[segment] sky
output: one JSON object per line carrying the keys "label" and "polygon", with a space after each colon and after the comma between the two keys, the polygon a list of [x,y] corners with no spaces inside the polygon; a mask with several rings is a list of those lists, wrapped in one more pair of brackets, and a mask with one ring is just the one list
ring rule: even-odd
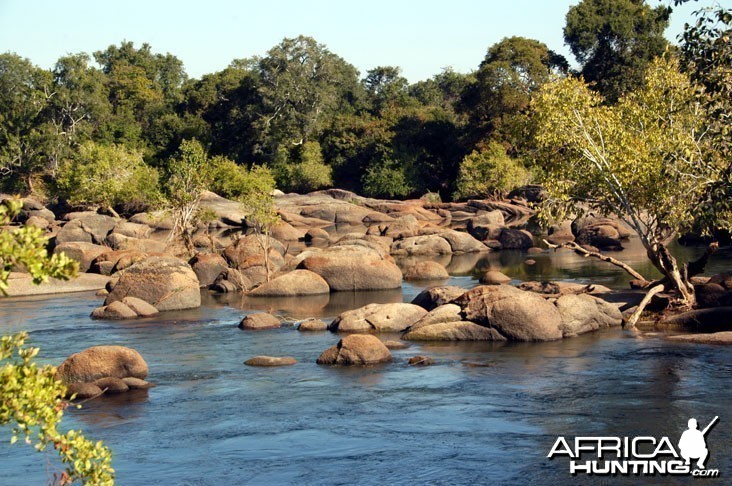
{"label": "sky", "polygon": [[[476,69],[490,46],[503,38],[515,35],[537,39],[574,62],[562,36],[566,12],[579,0],[372,0],[356,2],[343,0],[208,0],[204,1],[132,0],[110,2],[102,0],[0,0],[0,52],[13,52],[44,68],[52,68],[58,58],[69,53],[94,52],[127,39],[137,46],[147,42],[155,53],[170,53],[182,60],[189,76],[194,78],[223,69],[234,59],[263,55],[285,37],[311,36],[353,65],[364,75],[371,68],[388,65],[401,66],[403,75],[411,82],[427,79],[449,67],[459,72],[469,72]],[[699,5],[694,2],[675,9],[667,35],[672,42]],[[646,0],[652,6],[670,1]]]}

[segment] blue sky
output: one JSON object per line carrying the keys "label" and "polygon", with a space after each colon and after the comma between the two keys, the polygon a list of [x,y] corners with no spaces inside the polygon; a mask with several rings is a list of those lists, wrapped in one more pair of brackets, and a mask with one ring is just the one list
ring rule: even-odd
{"label": "blue sky", "polygon": [[[110,2],[99,0],[0,0],[0,52],[14,52],[45,68],[51,68],[59,57],[68,53],[93,52],[124,40],[151,44],[154,52],[170,52],[182,60],[189,76],[196,77],[225,68],[232,59],[261,55],[284,38],[302,34],[311,36],[354,65],[364,74],[366,70],[381,65],[398,65],[410,82],[428,78],[449,66],[462,73],[476,69],[489,46],[508,36],[516,35],[538,39],[574,62],[561,37],[566,11],[579,0],[479,0],[423,1],[373,0],[359,2],[328,0],[282,0],[236,1],[232,0],[180,1],[131,0]],[[673,40],[698,4],[694,2],[675,11],[667,37]],[[647,0],[652,5],[660,4],[659,0]]]}

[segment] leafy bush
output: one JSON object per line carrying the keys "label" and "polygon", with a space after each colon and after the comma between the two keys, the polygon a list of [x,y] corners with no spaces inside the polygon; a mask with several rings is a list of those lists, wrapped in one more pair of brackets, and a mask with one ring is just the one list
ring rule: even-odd
{"label": "leafy bush", "polygon": [[404,197],[410,194],[414,189],[409,183],[406,175],[403,169],[395,166],[395,164],[389,161],[382,162],[382,164],[368,168],[362,180],[363,188],[365,195],[372,197]]}
{"label": "leafy bush", "polygon": [[103,145],[92,142],[87,142],[81,146],[71,159],[62,162],[56,180],[57,195],[73,206],[101,206],[105,208],[120,206],[126,209],[143,209],[159,200],[158,174],[155,169],[145,164],[141,152],[128,149],[120,145]]}
{"label": "leafy bush", "polygon": [[275,187],[275,180],[270,170],[265,166],[254,166],[248,170],[244,167],[238,165],[233,161],[225,157],[218,156],[211,159],[212,182],[211,187],[212,191],[226,198],[236,200],[242,200],[254,194],[270,194]]}
{"label": "leafy bush", "polygon": [[274,174],[279,186],[289,191],[305,193],[332,186],[332,168],[324,162],[320,144],[316,142],[307,142],[293,150],[293,154],[288,154],[286,150],[280,149],[275,159],[275,167]]}
{"label": "leafy bush", "polygon": [[480,151],[474,151],[463,159],[460,164],[458,179],[456,183],[456,190],[452,197],[457,200],[462,199],[488,197],[502,197],[512,190],[528,183],[531,179],[531,174],[520,162],[508,156],[504,147],[496,142],[491,142],[486,148]]}

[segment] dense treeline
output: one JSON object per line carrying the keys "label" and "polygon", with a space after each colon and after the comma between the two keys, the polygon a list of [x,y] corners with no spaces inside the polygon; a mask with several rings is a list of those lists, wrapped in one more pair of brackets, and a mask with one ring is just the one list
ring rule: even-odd
{"label": "dense treeline", "polygon": [[[564,37],[581,67],[579,74],[570,71],[568,61],[537,40],[510,36],[490,47],[476,71],[465,75],[447,69],[430,79],[410,84],[395,66],[379,66],[361,76],[355,67],[309,36],[283,40],[261,57],[234,60],[225,70],[189,80],[182,62],[172,54],[155,54],[150,46],[124,42],[93,53],[62,56],[50,72],[12,53],[0,54],[0,169],[4,191],[35,192],[74,204],[93,203],[115,206],[124,202],[138,207],[156,194],[183,141],[197,139],[219,166],[218,180],[261,174],[265,165],[282,190],[306,191],[335,186],[378,197],[408,197],[436,191],[443,199],[484,196],[510,189],[542,174],[532,157],[532,133],[525,117],[533,92],[553,77],[582,75],[611,104],[638,87],[647,63],[670,48],[663,36],[671,9],[661,6],[653,7],[640,0],[585,0],[568,11]],[[109,187],[88,187],[84,180],[109,180]],[[232,163],[243,169],[238,174]]]}

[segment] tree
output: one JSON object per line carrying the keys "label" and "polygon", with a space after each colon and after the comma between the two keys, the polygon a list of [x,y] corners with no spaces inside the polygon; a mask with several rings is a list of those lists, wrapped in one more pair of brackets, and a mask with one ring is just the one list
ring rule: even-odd
{"label": "tree", "polygon": [[212,179],[212,175],[208,156],[203,146],[196,139],[191,140],[184,140],[181,144],[177,156],[171,159],[168,164],[164,188],[167,199],[172,212],[174,227],[170,235],[169,240],[181,236],[189,252],[193,251],[192,235],[195,229],[195,224],[203,191],[209,189]]}
{"label": "tree", "polygon": [[[732,127],[728,121],[732,111],[732,9],[717,4],[712,8],[700,9],[695,12],[696,22],[692,24],[687,24],[681,38],[681,55],[682,67],[694,81],[704,86],[704,93],[700,100],[708,115],[705,131],[715,154],[729,163],[718,183],[710,186],[704,199],[707,203],[697,215],[698,229],[715,225],[721,229],[732,230]],[[677,0],[676,5],[683,1]]]}
{"label": "tree", "polygon": [[[709,186],[718,181],[726,167],[719,158],[709,156],[711,149],[704,135],[705,115],[697,103],[697,89],[680,70],[676,58],[664,57],[651,62],[639,90],[620,99],[616,106],[605,106],[601,97],[580,80],[568,78],[543,85],[531,104],[540,166],[545,172],[545,187],[550,195],[544,207],[544,214],[560,220],[572,210],[574,201],[581,200],[603,214],[614,213],[637,233],[651,261],[664,277],[658,283],[674,293],[676,302],[687,307],[695,304],[694,288],[688,279],[704,265],[691,264],[680,267],[665,245],[672,236],[691,227]],[[660,285],[651,285],[655,292]]]}
{"label": "tree", "polygon": [[6,190],[34,192],[34,177],[48,168],[47,160],[44,149],[48,146],[48,135],[43,126],[45,111],[52,93],[52,74],[35,66],[28,60],[13,54],[0,54],[0,175]]}
{"label": "tree", "polygon": [[578,4],[571,7],[567,13],[564,31],[564,38],[578,62],[582,65],[581,75],[608,101],[612,103],[641,85],[644,72],[649,62],[656,57],[662,55],[668,46],[663,34],[669,23],[670,8],[658,5],[655,9],[648,6],[644,0],[583,0]]}
{"label": "tree", "polygon": [[[21,437],[29,444],[36,442],[35,448],[42,451],[50,444],[58,451],[62,462],[68,465],[63,475],[59,479],[60,484],[69,484],[77,480],[83,480],[95,484],[113,484],[114,472],[111,466],[111,452],[100,442],[94,443],[85,438],[79,431],[59,432],[58,427],[67,404],[63,399],[67,392],[65,385],[55,379],[56,368],[48,365],[40,367],[33,361],[39,349],[23,347],[28,333],[20,333],[14,336],[3,336],[0,340],[0,425],[10,425],[12,429],[11,445]],[[14,230],[0,229],[0,291],[7,292],[10,268],[17,264],[25,266],[31,274],[36,284],[46,281],[49,277],[68,279],[78,271],[78,263],[61,254],[48,257],[45,247],[47,242],[38,228],[25,227]],[[22,205],[19,200],[5,200],[0,205],[0,227],[4,228],[19,211]]]}
{"label": "tree", "polygon": [[530,182],[530,173],[520,162],[508,156],[504,147],[496,142],[490,142],[485,149],[473,152],[464,158],[460,164],[459,175],[455,185],[456,190],[452,198],[457,199],[496,197],[503,197],[511,190]]}
{"label": "tree", "polygon": [[262,152],[271,157],[280,145],[301,145],[320,133],[329,117],[341,110],[345,101],[353,99],[358,88],[357,72],[355,68],[310,37],[300,36],[296,38],[287,38],[269,51],[267,55],[259,60],[259,84],[258,91],[262,101],[262,112],[257,123],[262,133]]}
{"label": "tree", "polygon": [[401,68],[392,66],[382,66],[369,70],[363,81],[368,97],[372,105],[374,114],[378,114],[387,108],[391,108],[406,105],[408,102],[409,94],[408,90],[409,84],[406,78],[401,75]]}

